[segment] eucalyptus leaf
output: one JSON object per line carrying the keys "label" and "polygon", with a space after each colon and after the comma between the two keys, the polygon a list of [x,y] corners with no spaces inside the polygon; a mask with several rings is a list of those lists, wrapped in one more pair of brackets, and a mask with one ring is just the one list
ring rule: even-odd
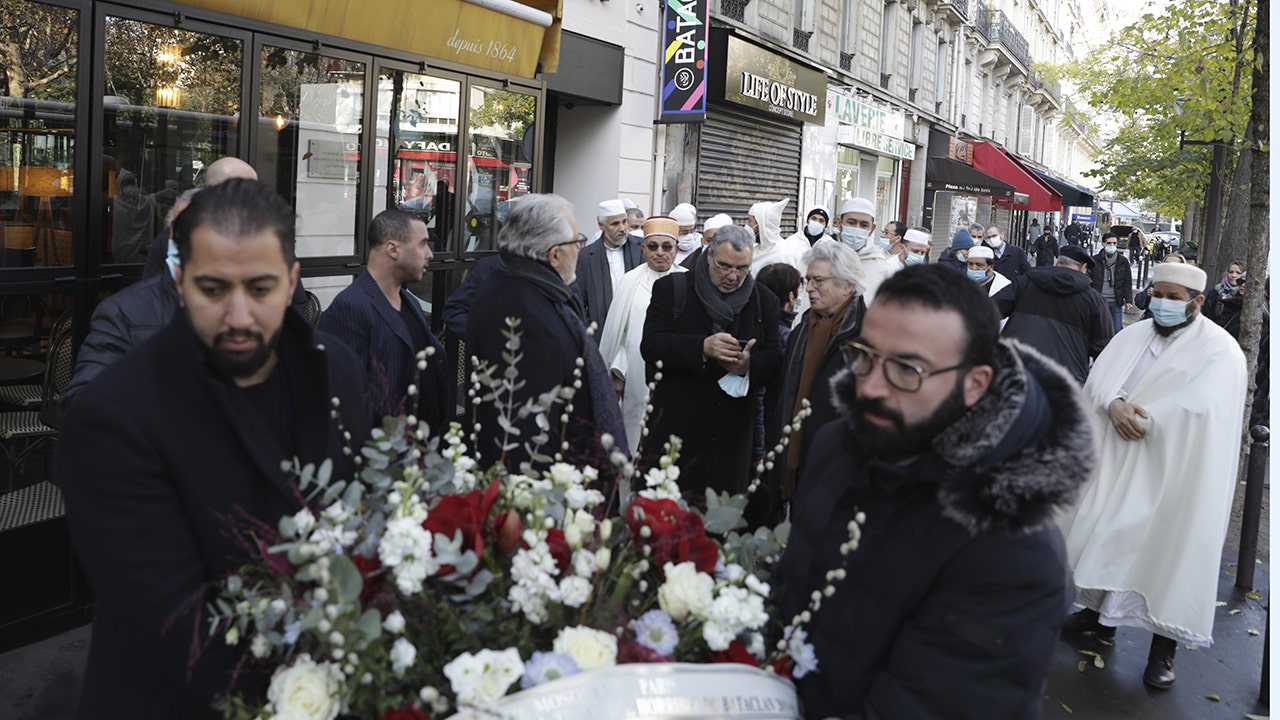
{"label": "eucalyptus leaf", "polygon": [[353,604],[357,602],[362,586],[362,581],[360,573],[351,560],[344,555],[334,555],[329,557],[329,571],[342,602],[346,604]]}

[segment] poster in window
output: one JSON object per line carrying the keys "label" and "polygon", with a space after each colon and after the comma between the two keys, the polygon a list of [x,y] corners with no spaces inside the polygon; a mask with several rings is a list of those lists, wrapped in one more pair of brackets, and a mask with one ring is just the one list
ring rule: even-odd
{"label": "poster in window", "polygon": [[961,229],[967,229],[969,225],[975,222],[977,217],[977,198],[973,196],[958,196],[952,196],[951,205],[950,232],[948,237],[952,237]]}

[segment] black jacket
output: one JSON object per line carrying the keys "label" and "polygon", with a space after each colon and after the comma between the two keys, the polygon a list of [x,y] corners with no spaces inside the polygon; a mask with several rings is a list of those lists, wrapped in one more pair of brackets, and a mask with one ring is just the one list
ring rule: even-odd
{"label": "black jacket", "polygon": [[1032,267],[1025,250],[1006,242],[994,262],[995,271],[1009,279],[1013,280],[1031,270]]}
{"label": "black jacket", "polygon": [[[797,680],[798,690],[808,718],[982,718],[1024,719],[1039,718],[1046,676],[1054,657],[1057,631],[1074,595],[1062,537],[1052,519],[1059,508],[1072,502],[1094,465],[1093,429],[1079,390],[1068,376],[1033,352],[1003,340],[998,349],[997,372],[986,395],[958,421],[935,438],[931,452],[892,467],[867,458],[857,446],[855,421],[850,417],[826,425],[817,435],[793,509],[791,536],[777,578],[784,587],[782,618],[790,619],[809,605],[811,593],[827,585],[826,573],[846,561],[847,575],[804,628],[819,660],[818,672]],[[844,559],[838,550],[857,511],[865,513],[860,545]],[[837,379],[837,394],[847,408],[855,393],[851,373]]]}
{"label": "black jacket", "polygon": [[[252,520],[274,529],[281,515],[298,512],[303,503],[294,478],[280,468],[286,453],[245,397],[209,373],[203,349],[185,317],[180,314],[165,328],[102,372],[65,414],[54,469],[64,493],[72,540],[96,596],[91,646],[79,714],[80,718],[211,718],[214,694],[228,690],[231,669],[248,649],[213,640],[188,670],[192,640],[206,641],[205,602],[207,591],[250,559],[231,532]],[[352,353],[334,338],[313,331],[297,313],[287,312],[277,351],[291,404],[294,443],[302,464],[334,459],[334,479],[352,479],[354,469],[341,450],[346,444],[335,421],[330,418],[331,398],[340,398],[339,413],[356,449],[367,435],[363,372]]]}
{"label": "black jacket", "polygon": [[[1129,262],[1118,252],[1112,257],[1115,263],[1113,280],[1114,297],[1103,299],[1112,300],[1121,307],[1132,302],[1133,297],[1131,268]],[[1105,250],[1093,256],[1094,262],[1090,267],[1089,272],[1094,289],[1101,293],[1103,286],[1104,275],[1107,258]]]}
{"label": "black jacket", "polygon": [[[682,491],[700,499],[708,486],[718,491],[743,492],[751,476],[751,457],[755,411],[754,390],[768,386],[779,369],[782,351],[778,333],[779,305],[773,294],[757,285],[733,324],[724,331],[741,340],[755,339],[749,373],[750,389],[744,398],[730,398],[717,383],[727,372],[716,362],[703,358],[703,340],[712,334],[711,322],[694,288],[693,272],[660,277],[654,284],[641,345],[649,382],[654,380],[658,361],[662,361],[662,380],[658,381],[650,399],[654,409],[648,421],[650,432],[643,455],[648,459],[660,453],[671,434],[684,441],[679,460]],[[675,285],[677,281],[688,283],[684,309],[675,317]]]}
{"label": "black jacket", "polygon": [[[588,324],[593,322],[597,325],[596,332],[600,333],[603,329],[613,297],[613,285],[607,257],[607,244],[602,238],[581,250],[576,267],[577,278],[574,284],[582,300],[584,315]],[[645,262],[639,243],[627,235],[622,246],[624,273]]]}
{"label": "black jacket", "polygon": [[1036,268],[999,292],[993,299],[1002,317],[1007,317],[1008,321],[1001,332],[1002,336],[1018,340],[1058,362],[1082,384],[1087,379],[1090,358],[1096,358],[1114,334],[1111,314],[1101,295],[1093,289],[1088,276],[1074,269],[1063,267]]}
{"label": "black jacket", "polygon": [[1059,253],[1059,248],[1057,240],[1051,235],[1043,235],[1036,240],[1034,248],[1037,262],[1037,265],[1042,267],[1052,265],[1056,259]]}

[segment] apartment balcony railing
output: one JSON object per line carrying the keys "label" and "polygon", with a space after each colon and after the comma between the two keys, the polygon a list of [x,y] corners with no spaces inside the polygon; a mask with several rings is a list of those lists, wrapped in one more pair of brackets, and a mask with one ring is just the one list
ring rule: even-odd
{"label": "apartment balcony railing", "polygon": [[1029,46],[1026,40],[1009,19],[1003,11],[996,10],[992,13],[989,20],[990,30],[986,35],[989,41],[1003,45],[1013,57],[1017,59],[1028,69],[1031,65],[1029,51]]}
{"label": "apartment balcony railing", "polygon": [[1060,83],[1057,81],[1050,81],[1045,79],[1042,73],[1038,72],[1033,72],[1029,80],[1032,87],[1037,90],[1042,90],[1055,100],[1060,101],[1061,97]]}
{"label": "apartment balcony railing", "polygon": [[970,0],[943,0],[939,5],[939,12],[950,12],[954,14],[959,22],[963,23],[970,18]]}
{"label": "apartment balcony railing", "polygon": [[973,26],[984,38],[989,40],[993,39],[991,35],[990,24],[990,11],[982,0],[975,0],[974,7],[974,11],[972,16],[973,22]]}

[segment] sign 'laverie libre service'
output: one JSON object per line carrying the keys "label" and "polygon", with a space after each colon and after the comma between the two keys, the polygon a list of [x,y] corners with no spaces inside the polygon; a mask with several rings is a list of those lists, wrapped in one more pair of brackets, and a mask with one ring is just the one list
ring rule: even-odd
{"label": "sign 'laverie libre service'", "polygon": [[728,34],[725,56],[724,100],[758,109],[786,118],[822,125],[825,120],[826,75]]}
{"label": "sign 'laverie libre service'", "polygon": [[834,91],[829,91],[829,102],[840,124],[838,131],[838,143],[865,148],[884,155],[907,159],[914,159],[915,147],[902,138],[905,117],[900,113],[895,113]]}

